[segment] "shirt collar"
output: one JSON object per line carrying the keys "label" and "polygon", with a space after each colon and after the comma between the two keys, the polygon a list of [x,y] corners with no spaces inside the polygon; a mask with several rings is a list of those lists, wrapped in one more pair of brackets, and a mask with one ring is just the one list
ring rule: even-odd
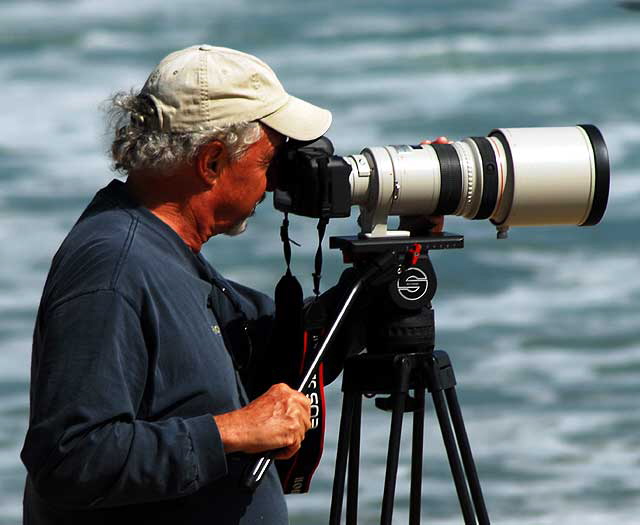
{"label": "shirt collar", "polygon": [[[204,259],[201,255],[193,252],[176,231],[140,203],[131,193],[124,182],[114,178],[108,185],[99,191],[94,200],[87,210],[88,212],[97,201],[104,199],[109,201],[136,218],[144,225],[152,230],[160,236],[176,251],[183,257],[187,259],[190,263],[195,265],[199,273],[208,273]],[[203,268],[203,260],[205,264]]]}

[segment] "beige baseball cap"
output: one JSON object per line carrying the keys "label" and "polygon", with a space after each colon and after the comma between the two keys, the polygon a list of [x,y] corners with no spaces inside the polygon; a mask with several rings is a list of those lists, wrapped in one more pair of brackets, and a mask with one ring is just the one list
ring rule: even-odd
{"label": "beige baseball cap", "polygon": [[170,54],[162,60],[148,78],[141,92],[152,100],[156,107],[158,119],[150,125],[160,130],[170,132],[188,132],[205,131],[210,128],[245,121],[260,121],[283,135],[299,140],[313,140],[323,135],[329,129],[332,119],[330,112],[288,94],[284,89],[273,71],[266,63],[251,55],[231,49],[206,45],[196,45]]}

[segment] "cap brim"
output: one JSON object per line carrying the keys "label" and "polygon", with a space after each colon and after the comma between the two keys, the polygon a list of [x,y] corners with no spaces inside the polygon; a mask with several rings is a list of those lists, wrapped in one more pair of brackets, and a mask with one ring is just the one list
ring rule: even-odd
{"label": "cap brim", "polygon": [[286,104],[274,112],[258,120],[280,133],[295,140],[306,141],[317,139],[326,133],[330,126],[332,121],[332,114],[327,110],[311,104],[295,97],[289,95],[289,99]]}

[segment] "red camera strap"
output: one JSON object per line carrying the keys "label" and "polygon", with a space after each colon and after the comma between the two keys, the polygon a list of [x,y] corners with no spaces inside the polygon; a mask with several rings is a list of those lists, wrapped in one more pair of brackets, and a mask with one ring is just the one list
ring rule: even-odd
{"label": "red camera strap", "polygon": [[[324,443],[326,406],[324,392],[323,366],[321,363],[317,373],[313,376],[304,392],[311,401],[311,428],[307,433],[299,451],[289,460],[276,462],[282,485],[285,494],[299,494],[308,492],[313,475],[321,459]],[[304,342],[303,351],[300,361],[301,365],[300,369],[299,380],[303,378],[305,372],[313,360],[321,342],[321,334],[315,330],[304,332]]]}
{"label": "red camera strap", "polygon": [[[324,310],[317,299],[322,264],[321,247],[316,255],[314,279],[314,288],[316,299],[304,308],[302,287],[290,271],[291,250],[288,232],[289,221],[286,213],[281,228],[281,236],[287,269],[276,288],[275,294],[276,312],[272,361],[277,372],[279,381],[283,381],[293,388],[298,387],[312,363],[320,347],[326,321]],[[322,456],[325,427],[325,407],[323,367],[322,363],[304,391],[311,402],[311,428],[307,433],[299,451],[290,460],[278,460],[276,464],[285,494],[308,492],[311,480]],[[320,245],[326,223],[318,226]]]}

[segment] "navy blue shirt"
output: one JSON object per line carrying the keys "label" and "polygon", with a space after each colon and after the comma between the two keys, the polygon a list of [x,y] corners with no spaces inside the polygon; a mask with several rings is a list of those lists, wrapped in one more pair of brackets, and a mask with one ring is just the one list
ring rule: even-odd
{"label": "navy blue shirt", "polygon": [[226,455],[213,416],[238,409],[249,401],[244,386],[256,396],[261,390],[254,385],[243,385],[238,369],[244,366],[244,378],[251,378],[251,367],[265,351],[274,308],[268,297],[222,278],[199,254],[194,254],[173,230],[130,197],[123,182],[114,181],[98,193],[64,241],[53,260],[40,305],[34,333],[30,392],[31,404],[29,427],[21,457],[28,471],[24,500],[24,522],[28,524],[87,523],[222,524],[287,523],[287,513],[281,487],[274,468],[253,495],[239,489],[239,479],[249,459],[243,454]]}

